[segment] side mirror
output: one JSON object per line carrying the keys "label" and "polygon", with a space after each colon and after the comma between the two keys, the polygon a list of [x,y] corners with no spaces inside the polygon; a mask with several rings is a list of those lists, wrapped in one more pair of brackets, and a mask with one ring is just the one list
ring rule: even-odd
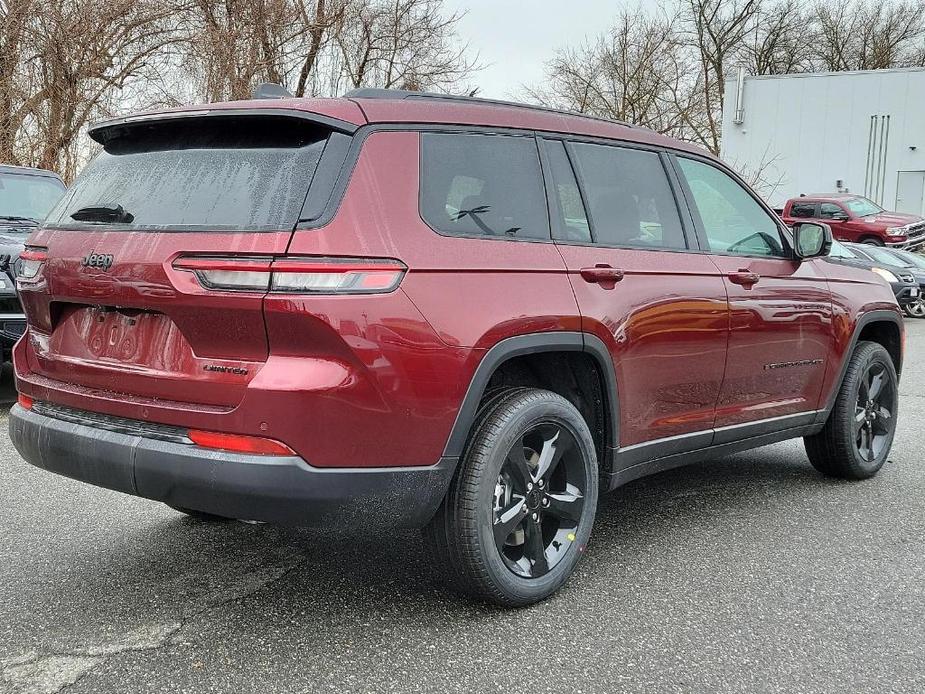
{"label": "side mirror", "polygon": [[837,221],[846,221],[850,218],[845,212],[839,212],[832,215],[832,220]]}
{"label": "side mirror", "polygon": [[797,258],[804,259],[829,255],[833,240],[831,229],[827,224],[816,222],[803,222],[795,224],[793,228],[794,250]]}

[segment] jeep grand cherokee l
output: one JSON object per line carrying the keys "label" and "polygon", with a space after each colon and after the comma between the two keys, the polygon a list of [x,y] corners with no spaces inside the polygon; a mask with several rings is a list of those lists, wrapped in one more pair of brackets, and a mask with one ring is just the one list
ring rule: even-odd
{"label": "jeep grand cherokee l", "polygon": [[855,479],[874,476],[888,455],[895,428],[903,339],[902,317],[888,284],[867,270],[825,262],[831,232],[822,224],[798,225],[792,236],[770,209],[724,164],[695,147],[625,124],[502,103],[400,92],[362,91],[332,100],[290,99],[228,103],[107,121],[89,130],[103,150],[29,242],[18,279],[30,326],[13,354],[20,398],[10,415],[11,440],[28,462],[56,473],[162,502],[192,514],[279,522],[422,527],[434,564],[457,588],[507,606],[542,600],[566,581],[588,544],[600,494],[651,472],[795,437],[804,437],[811,464],[827,475]]}

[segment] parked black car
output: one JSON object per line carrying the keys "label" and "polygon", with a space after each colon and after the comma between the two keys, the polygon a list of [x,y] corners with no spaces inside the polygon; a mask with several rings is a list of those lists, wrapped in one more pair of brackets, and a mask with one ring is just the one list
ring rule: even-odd
{"label": "parked black car", "polygon": [[916,253],[904,250],[888,248],[873,247],[866,245],[862,245],[857,248],[852,248],[852,251],[857,251],[877,262],[890,262],[912,273],[920,287],[919,297],[917,301],[906,304],[902,307],[908,316],[919,318],[925,318],[925,268],[925,257]]}
{"label": "parked black car", "polygon": [[869,247],[858,244],[842,243],[834,241],[828,257],[830,261],[869,269],[889,282],[899,305],[903,307],[919,301],[921,296],[920,286],[913,273],[908,268],[900,266],[895,258],[891,264],[874,259],[863,252]]}
{"label": "parked black car", "polygon": [[3,360],[8,360],[10,351],[25,329],[25,318],[17,295],[15,281],[20,254],[29,235],[44,219],[66,190],[65,186],[58,174],[45,170],[5,165],[0,165],[0,350]]}

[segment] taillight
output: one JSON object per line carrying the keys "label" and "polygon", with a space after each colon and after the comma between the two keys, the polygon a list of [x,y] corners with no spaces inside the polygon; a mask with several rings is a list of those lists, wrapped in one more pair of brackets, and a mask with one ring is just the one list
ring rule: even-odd
{"label": "taillight", "polygon": [[20,254],[20,265],[18,274],[18,278],[27,280],[35,278],[44,263],[47,259],[47,248],[35,247],[27,247]]}
{"label": "taillight", "polygon": [[18,394],[17,401],[18,403],[23,409],[30,410],[32,409],[34,403],[33,398],[22,394]]}
{"label": "taillight", "polygon": [[263,437],[196,430],[189,430],[187,435],[189,439],[200,447],[252,454],[290,456],[296,455],[293,450],[281,442]]}
{"label": "taillight", "polygon": [[286,257],[274,259],[263,257],[237,258],[181,257],[172,264],[175,269],[192,271],[204,288],[244,291],[269,291],[281,293],[348,294],[388,293],[397,288],[407,268],[402,262],[391,259],[313,257]]}

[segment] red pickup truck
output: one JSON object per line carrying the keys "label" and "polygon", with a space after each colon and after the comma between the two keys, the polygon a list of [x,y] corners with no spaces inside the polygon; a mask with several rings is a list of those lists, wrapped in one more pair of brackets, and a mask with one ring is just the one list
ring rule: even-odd
{"label": "red pickup truck", "polygon": [[793,198],[787,201],[781,215],[788,226],[801,222],[818,220],[829,224],[836,240],[902,248],[911,250],[925,245],[925,218],[910,214],[887,211],[872,201],[862,196],[850,194],[819,194]]}

